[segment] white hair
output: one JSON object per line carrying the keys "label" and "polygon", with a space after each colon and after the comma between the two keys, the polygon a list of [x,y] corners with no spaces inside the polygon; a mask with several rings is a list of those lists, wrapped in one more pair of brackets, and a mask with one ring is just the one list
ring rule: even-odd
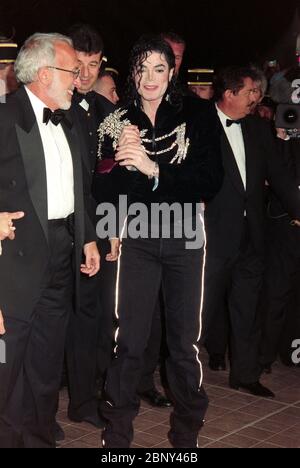
{"label": "white hair", "polygon": [[72,47],[73,45],[72,40],[66,36],[56,33],[35,33],[26,40],[19,53],[14,66],[16,76],[18,81],[24,84],[33,83],[36,79],[38,70],[42,67],[47,65],[52,66],[55,64],[55,44],[58,42],[64,42]]}

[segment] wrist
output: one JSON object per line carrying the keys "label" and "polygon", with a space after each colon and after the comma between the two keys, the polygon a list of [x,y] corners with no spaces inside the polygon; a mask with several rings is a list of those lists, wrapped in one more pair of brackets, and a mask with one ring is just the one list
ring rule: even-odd
{"label": "wrist", "polygon": [[150,180],[154,178],[159,178],[159,166],[157,162],[153,162],[153,165],[152,170],[148,176],[148,177]]}

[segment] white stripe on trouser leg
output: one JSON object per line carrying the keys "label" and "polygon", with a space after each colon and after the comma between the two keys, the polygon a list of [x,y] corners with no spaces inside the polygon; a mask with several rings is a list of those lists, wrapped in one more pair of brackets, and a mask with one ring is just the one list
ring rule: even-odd
{"label": "white stripe on trouser leg", "polygon": [[[119,319],[119,315],[118,311],[119,305],[119,286],[120,272],[120,268],[122,252],[122,242],[125,229],[127,221],[127,216],[126,218],[121,232],[120,239],[120,247],[118,260],[117,273],[116,283],[115,296],[115,316],[118,321]],[[116,345],[114,349],[114,353],[116,356],[117,352],[118,346],[119,326],[118,326],[115,333],[115,341]]]}
{"label": "white stripe on trouser leg", "polygon": [[[206,255],[206,246],[207,240],[205,228],[205,224],[203,216],[199,214],[202,224],[203,228],[204,241],[203,248],[203,262],[202,266],[201,289],[200,309],[199,318],[199,333],[197,341],[197,343],[199,343],[202,331],[202,318],[204,299],[204,285],[205,277]],[[200,349],[199,348],[195,343],[193,346],[196,351],[196,359],[199,365],[200,371],[200,376],[199,389],[201,388],[203,380],[203,371],[202,364],[199,358]]]}

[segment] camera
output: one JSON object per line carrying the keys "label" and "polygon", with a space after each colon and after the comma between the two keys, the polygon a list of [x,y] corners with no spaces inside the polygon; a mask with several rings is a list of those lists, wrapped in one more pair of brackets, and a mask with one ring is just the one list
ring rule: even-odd
{"label": "camera", "polygon": [[275,122],[276,128],[281,128],[286,129],[291,137],[295,137],[299,138],[300,134],[300,104],[279,104],[277,107]]}

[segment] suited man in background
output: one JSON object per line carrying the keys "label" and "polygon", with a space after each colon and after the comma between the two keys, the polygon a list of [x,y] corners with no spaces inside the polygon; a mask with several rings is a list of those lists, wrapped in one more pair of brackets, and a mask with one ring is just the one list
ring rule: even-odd
{"label": "suited man in background", "polygon": [[62,368],[65,335],[71,303],[73,285],[72,254],[74,258],[76,285],[81,271],[89,276],[95,275],[99,269],[99,255],[95,241],[94,229],[86,212],[86,205],[89,201],[83,178],[77,131],[63,111],[70,108],[74,88],[79,82],[78,62],[70,39],[58,34],[35,34],[25,42],[16,61],[15,68],[18,80],[25,85],[7,99],[7,103],[0,107],[0,211],[23,211],[26,215],[18,223],[18,234],[13,242],[4,245],[0,266],[0,307],[3,313],[7,362],[0,366],[0,447],[16,448],[20,447],[43,448],[55,447],[55,415]]}
{"label": "suited man in background", "polygon": [[249,115],[256,99],[256,86],[257,76],[255,70],[238,67],[228,67],[218,75],[215,89],[216,107],[223,130],[221,143],[225,176],[221,190],[213,200],[207,204],[205,213],[207,236],[207,259],[205,285],[204,320],[204,338],[209,353],[210,333],[214,332],[214,324],[223,319],[222,314],[229,310],[231,351],[230,386],[235,389],[242,388],[255,395],[265,397],[274,397],[273,393],[259,382],[261,370],[259,363],[259,343],[260,333],[257,317],[257,304],[262,281],[264,249],[265,219],[265,181],[267,180],[293,219],[300,219],[300,197],[297,185],[290,176],[278,153],[275,141],[268,123],[257,117]]}
{"label": "suited man in background", "polygon": [[[271,367],[279,354],[282,362],[288,366],[297,365],[292,361],[293,347],[293,340],[300,338],[299,295],[300,255],[300,230],[295,227],[292,220],[273,191],[269,189],[268,198],[268,211],[266,246],[266,269],[264,275],[264,285],[261,302],[262,320],[261,354],[260,359],[264,372],[271,373]],[[282,156],[285,161],[296,184],[300,187],[300,138],[289,138],[285,130],[277,128],[277,143]]]}
{"label": "suited man in background", "polygon": [[[97,343],[102,342],[102,337],[106,332],[106,322],[100,303],[99,297],[102,287],[101,281],[106,268],[105,255],[103,255],[102,273],[91,277],[82,274],[80,278],[80,308],[77,314],[72,315],[69,323],[66,348],[69,394],[70,400],[68,410],[68,418],[75,422],[87,422],[98,428],[103,427],[103,422],[99,416],[96,384],[97,372]],[[72,99],[71,114],[82,136],[81,140],[83,160],[83,168],[87,176],[89,188],[91,188],[96,162],[98,146],[98,138],[97,129],[106,116],[115,109],[114,105],[104,97],[97,94],[93,89],[99,74],[99,70],[102,62],[103,46],[103,41],[97,30],[88,24],[79,23],[72,26],[69,31],[69,35],[72,40],[77,58],[80,71],[79,79]],[[92,209],[89,214],[93,224],[96,226],[96,204],[91,195],[91,205]],[[98,242],[100,252],[105,251],[102,245]]]}

